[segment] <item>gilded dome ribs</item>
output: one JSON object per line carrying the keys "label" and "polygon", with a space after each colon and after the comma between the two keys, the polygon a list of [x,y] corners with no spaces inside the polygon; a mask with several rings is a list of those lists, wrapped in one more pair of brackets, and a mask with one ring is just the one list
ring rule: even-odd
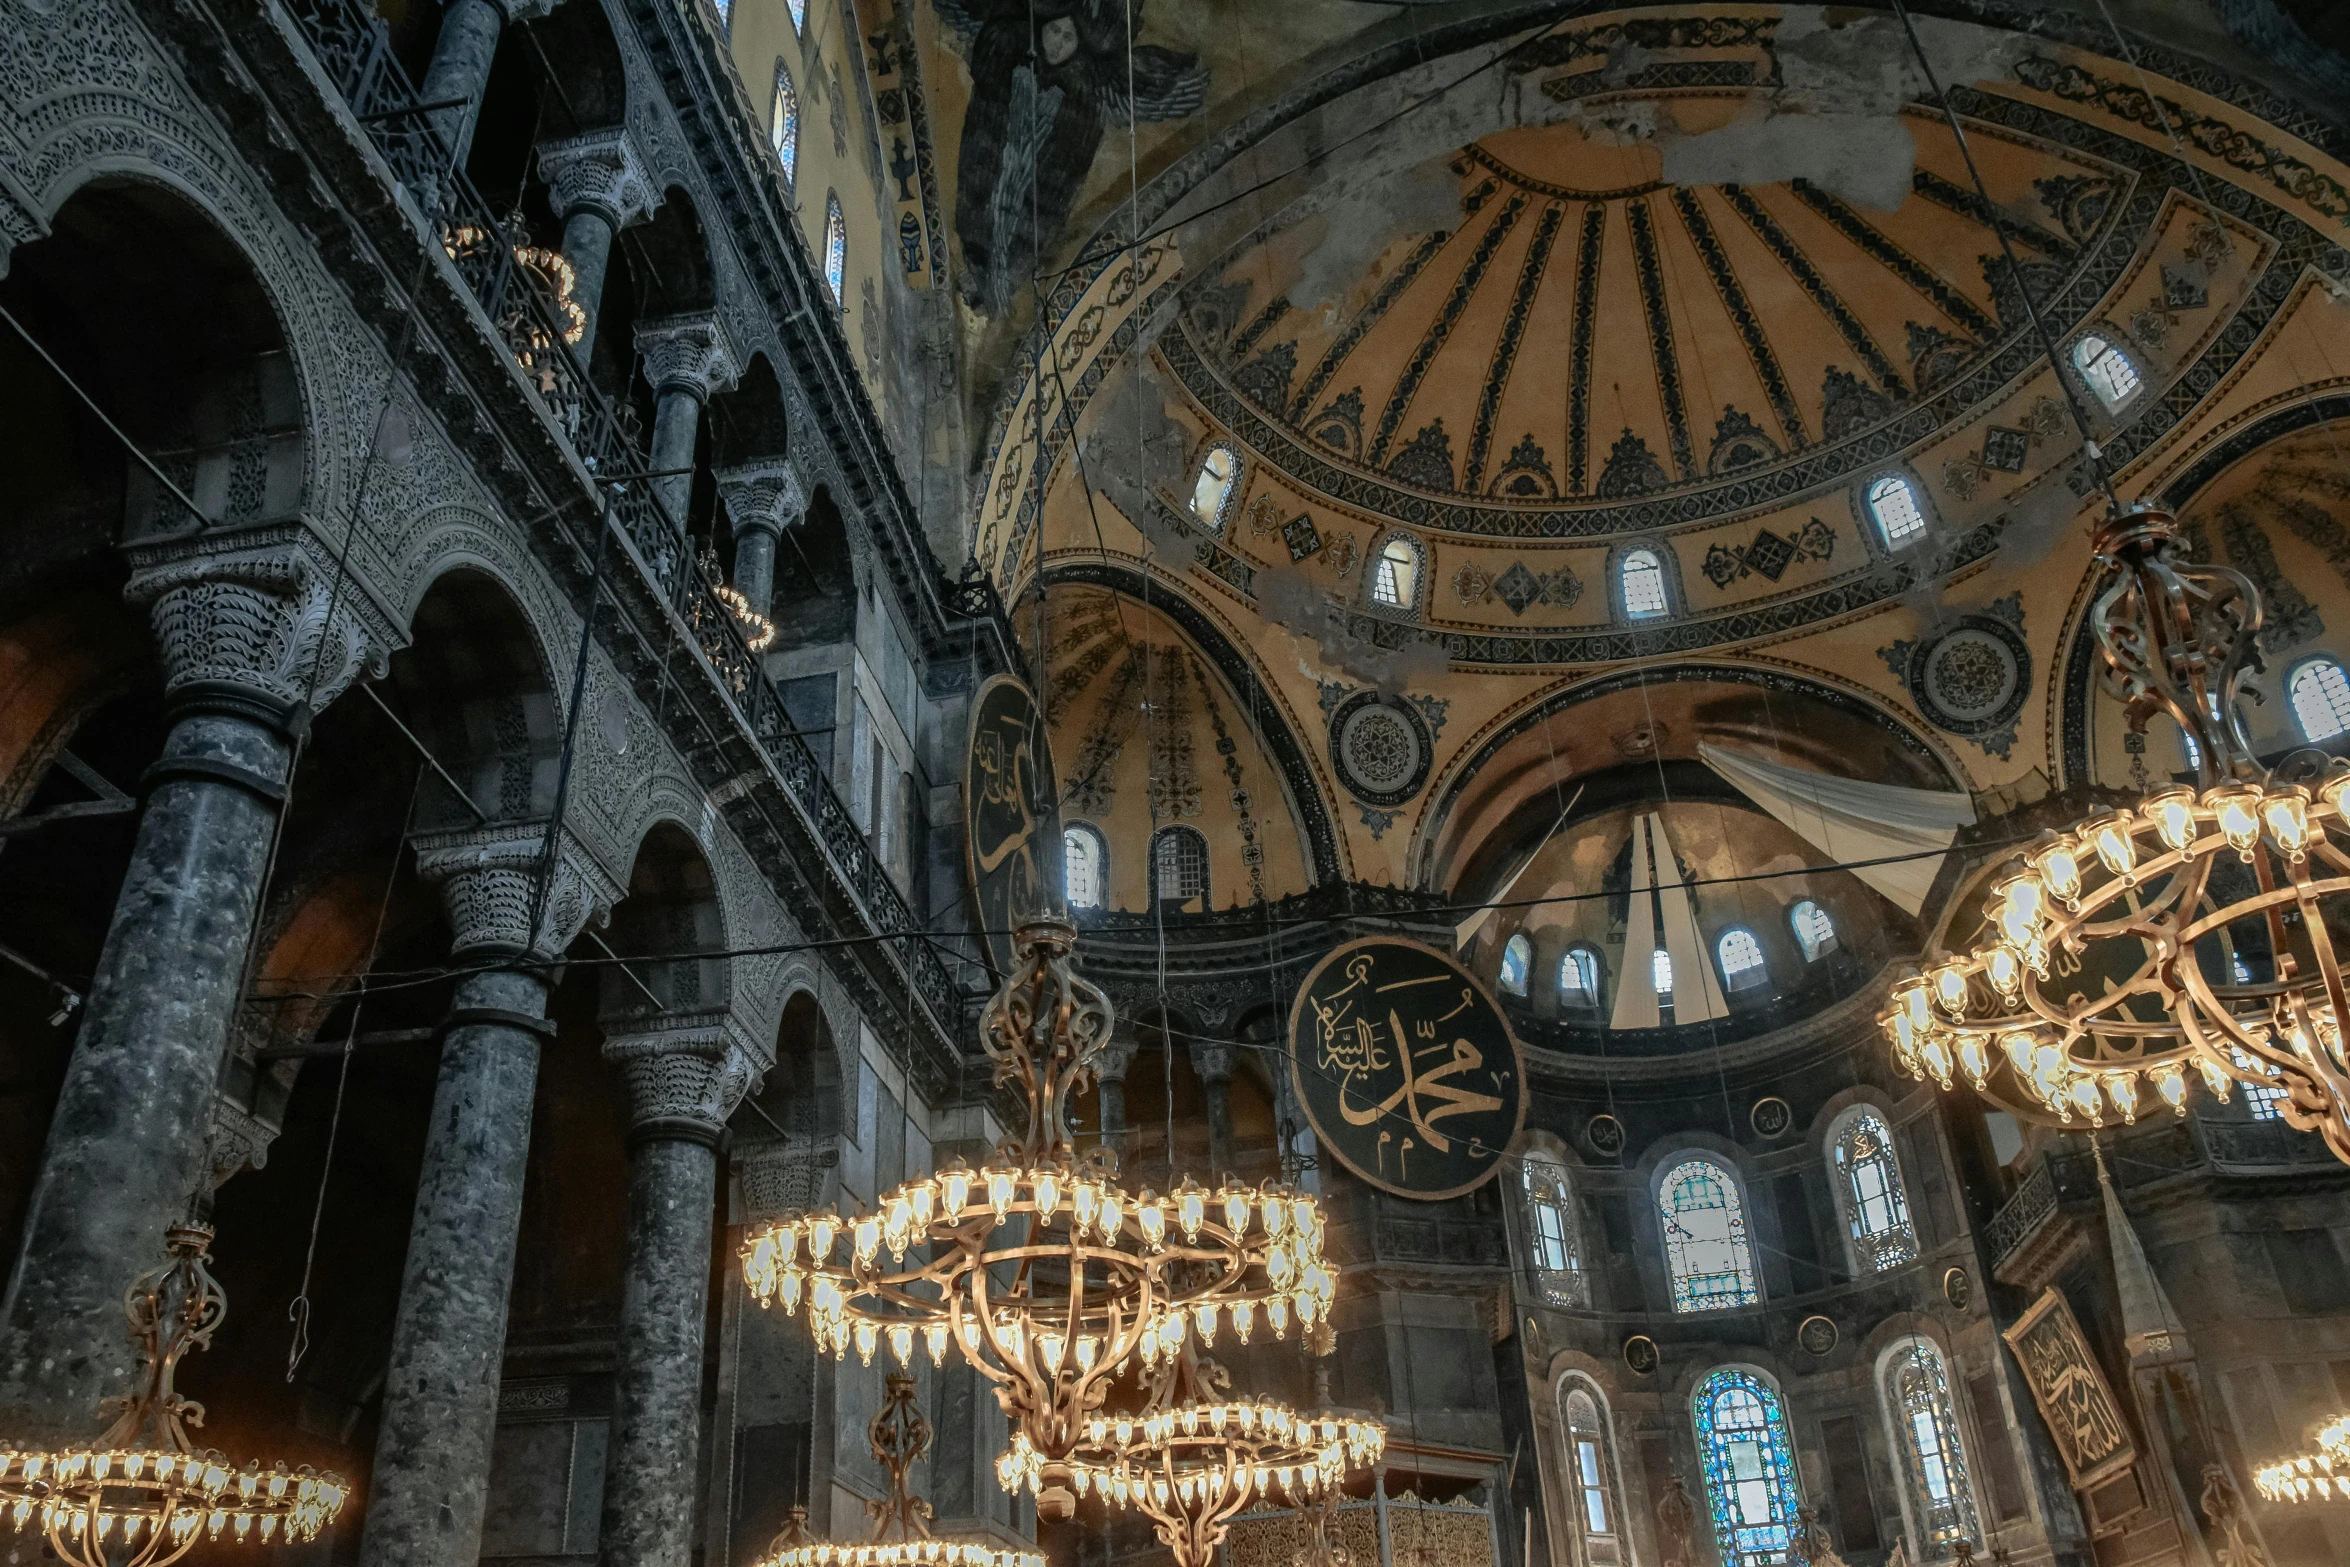
{"label": "gilded dome ribs", "polygon": [[1905,390],[1901,376],[1864,326],[1829,285],[1811,261],[1745,187],[1727,183],[1720,187],[1724,196],[1774,256],[1830,320],[1856,355],[1888,391],[1900,396]]}
{"label": "gilded dome ribs", "polygon": [[1422,379],[1447,340],[1490,266],[1492,260],[1530,200],[1524,193],[1513,193],[1489,225],[1411,357],[1383,409],[1366,460],[1373,468],[1385,466],[1392,439]]}
{"label": "gilded dome ribs", "polygon": [[1996,322],[1936,272],[1885,237],[1838,198],[1799,178],[1791,184],[1795,195],[1871,258],[1895,275],[1982,342],[1994,341],[2000,333]]}
{"label": "gilded dome ribs", "polygon": [[1626,202],[1626,212],[1635,254],[1636,269],[1659,390],[1668,427],[1668,437],[1679,480],[1686,481],[1697,475],[1683,386],[1648,200],[1641,198]]}
{"label": "gilded dome ribs", "polygon": [[1545,207],[1531,241],[1506,318],[1483,381],[1460,488],[1471,493],[1480,492],[1500,406],[1556,237],[1564,216],[1563,206],[1553,203]]}
{"label": "gilded dome ribs", "polygon": [[1694,190],[1683,187],[1673,190],[1672,201],[1694,248],[1702,259],[1731,320],[1735,324],[1754,369],[1792,449],[1809,443],[1801,412],[1762,326]]}
{"label": "gilded dome ribs", "polygon": [[1453,236],[1447,231],[1429,233],[1387,279],[1324,354],[1291,404],[1291,421],[1302,426],[1335,372]]}
{"label": "gilded dome ribs", "polygon": [[1605,203],[1593,202],[1583,210],[1575,276],[1570,357],[1569,430],[1569,492],[1584,493],[1588,470],[1590,431],[1590,391],[1597,298],[1607,210]]}

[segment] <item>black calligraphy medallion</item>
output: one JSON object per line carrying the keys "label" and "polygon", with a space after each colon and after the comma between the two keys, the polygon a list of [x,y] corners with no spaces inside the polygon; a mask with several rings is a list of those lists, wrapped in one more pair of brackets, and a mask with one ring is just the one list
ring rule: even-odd
{"label": "black calligraphy medallion", "polygon": [[1294,1084],[1320,1145],[1363,1179],[1394,1194],[1430,1200],[1461,1195],[1491,1178],[1523,1123],[1527,1107],[1522,1053],[1501,1012],[1477,980],[1433,948],[1390,937],[1371,937],[1344,944],[1322,960],[1308,977],[1293,1004],[1289,1029]]}
{"label": "black calligraphy medallion", "polygon": [[1029,689],[1013,676],[997,675],[984,684],[973,703],[965,785],[968,857],[974,897],[991,956],[1000,972],[1010,972],[1013,960],[1012,930],[1017,924],[1063,906],[1058,796],[1041,717]]}

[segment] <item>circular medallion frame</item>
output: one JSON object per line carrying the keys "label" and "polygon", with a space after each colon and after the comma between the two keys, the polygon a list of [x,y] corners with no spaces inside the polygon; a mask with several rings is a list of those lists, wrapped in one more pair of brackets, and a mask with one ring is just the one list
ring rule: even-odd
{"label": "circular medallion frame", "polygon": [[1654,1374],[1662,1361],[1656,1341],[1646,1335],[1636,1334],[1624,1339],[1620,1352],[1627,1368],[1636,1376],[1646,1377]]}
{"label": "circular medallion frame", "polygon": [[1341,700],[1331,711],[1326,741],[1335,774],[1350,793],[1365,804],[1383,808],[1397,808],[1414,798],[1426,784],[1433,764],[1434,738],[1422,716],[1406,701],[1384,699],[1378,691],[1366,689]]}
{"label": "circular medallion frame", "polygon": [[1969,614],[1958,618],[1944,629],[1911,645],[1903,671],[1903,680],[1924,716],[1944,731],[1964,736],[1990,735],[2013,724],[2030,693],[2033,667],[2029,647],[2016,627],[1992,614]]}
{"label": "circular medallion frame", "polygon": [[1787,1101],[1777,1096],[1767,1096],[1756,1101],[1750,1109],[1750,1126],[1757,1136],[1767,1139],[1775,1139],[1786,1135],[1793,1127],[1793,1113]]}
{"label": "circular medallion frame", "polygon": [[1585,1124],[1584,1137],[1587,1146],[1597,1155],[1608,1158],[1619,1158],[1626,1147],[1627,1135],[1622,1121],[1611,1113],[1602,1112],[1591,1117]]}
{"label": "circular medallion frame", "polygon": [[1840,1330],[1832,1319],[1824,1315],[1814,1314],[1804,1319],[1798,1326],[1796,1336],[1800,1346],[1815,1357],[1824,1357],[1834,1351],[1840,1340]]}
{"label": "circular medallion frame", "polygon": [[[1493,1179],[1524,1126],[1530,1103],[1523,1049],[1495,999],[1479,979],[1436,948],[1390,936],[1369,936],[1343,943],[1324,956],[1299,985],[1287,1022],[1292,1087],[1320,1148],[1365,1182],[1399,1197],[1433,1202],[1463,1195]],[[1442,1186],[1412,1185],[1411,1149],[1418,1146],[1424,1170],[1433,1157],[1442,1173]]]}
{"label": "circular medallion frame", "polygon": [[1942,1281],[1942,1292],[1948,1304],[1959,1310],[1967,1310],[1972,1302],[1974,1293],[1972,1277],[1962,1267],[1952,1267],[1945,1272]]}

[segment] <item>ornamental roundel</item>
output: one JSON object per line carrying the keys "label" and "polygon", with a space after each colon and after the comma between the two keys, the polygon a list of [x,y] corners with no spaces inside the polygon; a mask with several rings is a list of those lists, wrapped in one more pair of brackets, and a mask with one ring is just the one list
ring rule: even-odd
{"label": "ornamental roundel", "polygon": [[1823,1315],[1813,1315],[1805,1319],[1798,1327],[1797,1338],[1802,1348],[1814,1356],[1824,1356],[1832,1352],[1839,1341],[1840,1333],[1833,1320]]}
{"label": "ornamental roundel", "polygon": [[2011,624],[1988,616],[1967,616],[1937,635],[1920,641],[1910,651],[1905,681],[1926,717],[1945,731],[1962,735],[1984,735],[2012,725],[2028,693],[2032,665],[2027,643]]}
{"label": "ornamental roundel", "polygon": [[1404,702],[1384,700],[1376,691],[1366,690],[1345,699],[1331,714],[1329,741],[1334,768],[1345,787],[1365,804],[1392,809],[1407,802],[1420,791],[1430,774],[1434,741],[1420,715]]}

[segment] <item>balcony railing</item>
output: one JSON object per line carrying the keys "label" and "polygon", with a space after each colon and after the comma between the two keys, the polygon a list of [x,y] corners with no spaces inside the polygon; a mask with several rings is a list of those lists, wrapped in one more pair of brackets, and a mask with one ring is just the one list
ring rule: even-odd
{"label": "balcony railing", "polygon": [[[649,484],[621,477],[648,473],[650,465],[563,338],[564,320],[535,273],[521,264],[498,216],[453,160],[398,59],[383,21],[361,0],[288,0],[288,10],[348,107],[394,175],[421,207],[485,316],[511,353],[517,372],[607,496],[605,514],[589,519],[568,508],[554,514],[587,559],[603,559],[607,526],[627,537],[653,591],[675,615],[782,779],[785,791],[832,859],[876,936],[912,936],[891,946],[916,999],[951,1036],[955,988],[944,963],[918,933],[919,922],[833,788],[826,770],[797,731],[735,616],[715,594],[716,578]],[[952,606],[997,614],[992,588],[983,581],[958,589]]]}

